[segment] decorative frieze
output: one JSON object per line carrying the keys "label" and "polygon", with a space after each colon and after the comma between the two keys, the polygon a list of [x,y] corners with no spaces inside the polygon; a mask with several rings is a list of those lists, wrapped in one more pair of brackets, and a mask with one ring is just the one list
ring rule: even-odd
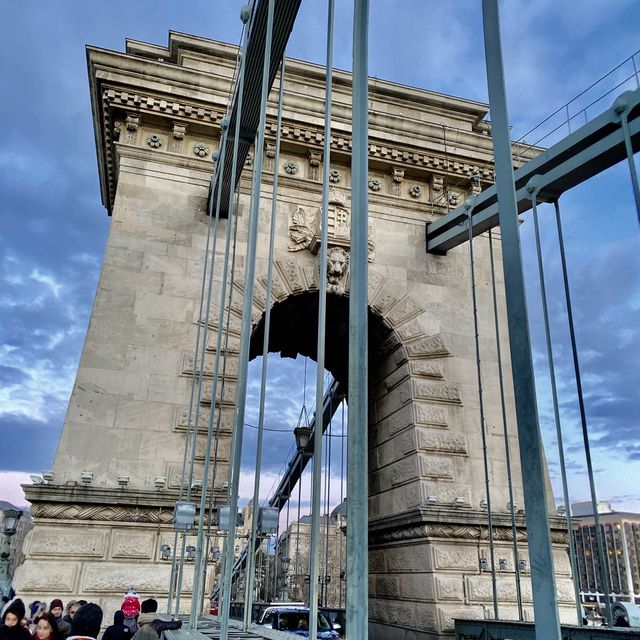
{"label": "decorative frieze", "polygon": [[416,398],[447,403],[460,404],[460,391],[456,386],[418,379],[414,381],[414,394]]}
{"label": "decorative frieze", "polygon": [[426,358],[431,357],[436,357],[449,355],[449,350],[445,343],[444,338],[440,335],[434,335],[417,342],[406,344],[407,356],[415,358],[422,357]]}
{"label": "decorative frieze", "polygon": [[161,524],[171,524],[173,515],[171,509],[160,507],[128,506],[113,506],[58,503],[34,503],[31,508],[31,516],[36,519],[70,520],[116,522],[131,522]]}
{"label": "decorative frieze", "polygon": [[29,554],[36,556],[45,556],[49,557],[58,556],[101,557],[105,554],[107,530],[89,530],[85,529],[71,530],[66,528],[62,529],[58,527],[38,527],[33,532],[29,546]]}
{"label": "decorative frieze", "polygon": [[417,428],[417,448],[422,451],[460,454],[467,455],[467,443],[465,434],[452,433],[440,430],[429,430],[422,428]]}
{"label": "decorative frieze", "polygon": [[419,403],[415,403],[416,421],[417,424],[430,425],[441,427],[446,427],[448,424],[448,412],[446,408],[429,404]]}
{"label": "decorative frieze", "polygon": [[129,531],[125,532],[115,532],[112,545],[112,558],[152,559],[155,541],[155,533],[151,532],[137,533]]}
{"label": "decorative frieze", "polygon": [[[103,563],[94,563],[86,567],[82,588],[85,592],[126,592],[131,585],[136,585],[137,591],[149,593],[161,593],[166,592],[171,570],[171,563],[159,565],[132,564],[124,563],[105,562]],[[190,591],[193,585],[193,571],[192,567],[185,567],[183,589]]]}

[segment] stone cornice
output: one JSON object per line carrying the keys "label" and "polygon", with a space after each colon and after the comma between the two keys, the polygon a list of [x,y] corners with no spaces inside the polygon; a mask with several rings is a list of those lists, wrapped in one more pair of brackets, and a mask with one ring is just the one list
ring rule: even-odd
{"label": "stone cornice", "polygon": [[[35,519],[149,523],[171,524],[174,505],[178,497],[178,491],[167,488],[147,491],[124,488],[120,489],[111,489],[79,485],[22,485],[27,499],[31,504],[31,516]],[[223,504],[223,492],[216,492],[216,504]],[[194,499],[199,502],[200,493]]]}
{"label": "stone cornice", "polygon": [[[237,55],[236,47],[171,31],[167,48],[127,40],[127,53],[119,53],[88,46],[87,53],[103,202],[111,213],[117,182],[114,145],[122,129],[122,120],[128,116],[137,119],[135,126],[157,127],[165,131],[179,123],[208,142],[219,138],[220,121],[226,110],[230,82]],[[484,186],[493,182],[492,151],[488,125],[482,121],[487,109],[485,104],[371,78],[370,159],[372,167],[387,171],[394,167],[407,170],[424,179],[432,174],[448,177],[464,189],[470,173],[478,173]],[[283,118],[283,148],[306,154],[305,146],[321,151],[324,137],[322,124],[324,79],[324,66],[292,60],[287,65],[287,88]],[[331,148],[333,157],[339,162],[347,162],[351,152],[350,111],[351,74],[336,70],[334,77],[334,107]],[[272,143],[276,130],[275,105],[271,104],[268,117],[267,140]],[[525,160],[537,154],[537,150],[530,150]],[[172,159],[168,155],[163,161],[170,163]]]}
{"label": "stone cornice", "polygon": [[[462,508],[459,512],[434,508],[427,508],[408,512],[402,515],[369,520],[369,538],[372,545],[415,539],[475,540],[488,540],[487,512]],[[496,541],[514,541],[510,515],[506,513],[493,513],[493,534]],[[568,541],[566,521],[559,517],[550,517],[551,537],[553,543],[566,545]],[[526,520],[524,514],[517,514],[516,519],[517,542],[527,542]]]}

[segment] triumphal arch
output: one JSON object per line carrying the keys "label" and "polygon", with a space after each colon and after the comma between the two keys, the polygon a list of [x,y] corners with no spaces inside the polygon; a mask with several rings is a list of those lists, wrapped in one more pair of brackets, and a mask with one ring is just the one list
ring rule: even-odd
{"label": "triumphal arch", "polygon": [[[129,586],[166,600],[171,564],[162,558],[161,546],[173,544],[172,511],[178,493],[194,365],[193,349],[204,256],[213,151],[218,145],[237,56],[234,46],[172,32],[167,47],[128,40],[125,54],[89,47],[87,53],[102,200],[112,222],[91,320],[53,469],[54,481],[26,488],[35,525],[25,544],[26,560],[16,575],[15,588],[26,599],[81,596],[100,603],[110,616]],[[451,632],[453,617],[491,617],[492,584],[486,566],[488,552],[483,463],[468,249],[463,245],[440,257],[425,252],[425,225],[493,182],[491,137],[484,104],[378,80],[370,88],[369,171],[369,291],[370,345],[369,416],[370,614],[372,638],[433,638]],[[214,497],[222,505],[226,500],[243,294],[243,269],[252,159],[264,153],[262,212],[253,315],[256,336],[262,331],[271,188],[275,171],[279,176],[271,349],[285,356],[315,355],[318,277],[328,278],[327,367],[339,381],[347,379],[346,336],[349,284],[351,100],[350,74],[336,71],[334,79],[330,175],[328,273],[318,274],[324,99],[324,68],[292,60],[287,62],[280,161],[275,167],[275,99],[269,110],[265,148],[250,151],[240,185],[237,256],[240,269],[231,307],[224,394],[202,394],[199,428],[204,434],[212,402],[222,416]],[[474,241],[488,451],[501,617],[517,617],[511,521],[497,372],[488,243],[484,234]],[[559,598],[569,612],[573,596],[561,520],[552,523]],[[525,617],[532,616],[524,515],[516,516],[521,555]],[[509,366],[504,362],[510,448],[519,459]],[[218,328],[212,320],[205,374],[209,379]],[[518,464],[514,464],[515,504],[524,505]],[[204,460],[204,438],[198,438],[196,478]],[[186,563],[185,595],[191,591],[194,570]],[[498,264],[499,310],[504,315],[501,268]],[[509,354],[504,320],[502,354]]]}

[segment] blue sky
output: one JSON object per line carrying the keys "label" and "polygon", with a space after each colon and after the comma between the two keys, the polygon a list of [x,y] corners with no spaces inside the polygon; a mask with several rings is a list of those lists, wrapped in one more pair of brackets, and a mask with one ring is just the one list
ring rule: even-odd
{"label": "blue sky", "polygon": [[[240,38],[239,2],[136,0],[92,3],[70,0],[48,3],[27,0],[4,6],[0,30],[0,65],[5,91],[0,106],[0,309],[0,498],[22,502],[18,483],[51,466],[87,325],[110,220],[100,203],[84,44],[122,51],[126,37],[165,45],[170,29],[234,43]],[[638,360],[640,349],[640,294],[639,233],[626,165],[620,165],[562,197],[568,258],[599,493],[620,509],[639,510],[640,414]],[[501,4],[510,118],[515,139],[639,49],[640,4],[634,0],[507,1]],[[431,0],[371,0],[370,76],[478,100],[487,100],[479,3],[474,0],[439,1]],[[551,210],[542,207],[543,237],[564,426],[567,436],[572,498],[588,499],[560,278]],[[558,489],[557,468],[531,222],[529,217],[522,228],[542,421],[554,484]],[[287,55],[316,62],[324,61],[325,3],[304,0]],[[290,397],[271,406],[267,424],[296,423],[301,398],[279,393],[300,370],[300,363],[272,358],[270,386],[273,396]],[[350,68],[351,2],[337,0],[335,66]],[[291,436],[272,433],[264,477],[273,478],[282,463]],[[610,105],[615,93],[588,109],[593,116]],[[572,106],[572,115],[600,95],[593,92]],[[254,362],[251,390],[255,403],[259,366]],[[629,64],[614,75],[615,81],[632,73]],[[308,399],[313,393],[313,368],[310,364]],[[250,475],[244,474],[243,486],[250,486]]]}

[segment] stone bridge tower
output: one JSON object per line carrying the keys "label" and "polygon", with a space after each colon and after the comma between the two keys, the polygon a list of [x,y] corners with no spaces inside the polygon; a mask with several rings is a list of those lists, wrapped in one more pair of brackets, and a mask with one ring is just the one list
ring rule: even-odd
{"label": "stone bridge tower", "polygon": [[[110,616],[131,584],[143,594],[166,598],[171,563],[161,559],[160,546],[172,543],[171,514],[177,496],[187,422],[213,151],[217,147],[237,53],[233,46],[172,32],[167,48],[128,40],[125,54],[89,47],[87,53],[102,199],[112,223],[90,324],[54,465],[55,482],[26,488],[35,524],[25,544],[26,560],[15,577],[16,590],[27,599],[80,596],[100,603]],[[492,181],[492,149],[484,104],[376,80],[370,91],[369,178],[370,263],[369,282],[370,328],[370,607],[372,638],[434,638],[452,631],[452,618],[491,616],[491,580],[479,561],[488,557],[486,513],[480,507],[484,491],[468,251],[465,245],[442,257],[425,254],[425,225]],[[271,349],[286,355],[315,355],[315,309],[317,305],[317,212],[321,202],[324,72],[316,65],[293,61],[287,63],[281,166],[274,167],[275,105],[269,111],[266,148],[251,153],[264,153],[262,247],[266,247],[273,173],[280,171]],[[350,74],[334,73],[330,230],[333,267],[329,275],[327,367],[336,378],[345,380],[350,206]],[[517,617],[505,456],[499,398],[487,237],[475,240],[488,439],[497,557],[505,561],[497,579],[501,617]],[[223,414],[215,499],[225,502],[243,290],[241,273],[235,282],[224,397],[202,399],[201,433],[213,401]],[[554,522],[555,557],[561,603],[573,598],[561,520]],[[264,309],[266,248],[258,259],[254,311],[256,354]],[[238,256],[243,257],[251,176],[247,170],[241,181]],[[512,458],[519,459],[508,361],[505,374]],[[524,517],[517,515],[523,559],[528,562]],[[527,616],[532,617],[530,585],[525,571],[523,587]],[[520,475],[515,463],[516,503],[523,505]],[[214,346],[217,327],[212,323],[209,344]],[[192,589],[188,564],[185,591]],[[205,448],[196,453],[201,470]],[[502,354],[509,354],[505,335]]]}

